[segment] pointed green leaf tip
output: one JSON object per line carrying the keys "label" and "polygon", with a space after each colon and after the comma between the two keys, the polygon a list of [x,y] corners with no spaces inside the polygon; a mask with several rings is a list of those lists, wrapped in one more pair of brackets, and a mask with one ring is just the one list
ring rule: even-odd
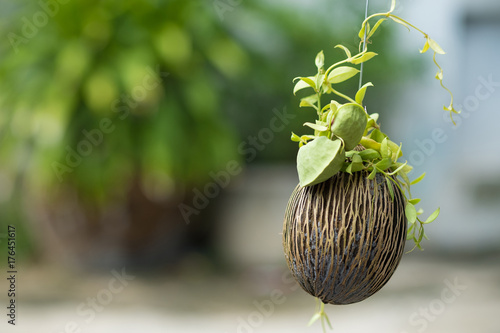
{"label": "pointed green leaf tip", "polygon": [[411,224],[415,223],[417,216],[417,212],[415,206],[409,202],[408,202],[405,208],[405,213],[406,217]]}
{"label": "pointed green leaf tip", "polygon": [[307,126],[317,131],[323,132],[321,131],[327,131],[328,129],[328,127],[324,125],[318,124],[307,122],[303,124],[303,126]]}
{"label": "pointed green leaf tip", "polygon": [[346,54],[346,56],[348,59],[351,58],[351,52],[343,45],[339,44],[334,47],[336,48],[341,48]]}
{"label": "pointed green leaf tip", "polygon": [[298,142],[302,141],[301,140],[299,136],[292,132],[291,137],[291,141]]}
{"label": "pointed green leaf tip", "polygon": [[426,224],[433,222],[437,217],[438,217],[440,212],[440,208],[439,208],[435,210],[428,218],[425,222],[422,223]]}
{"label": "pointed green leaf tip", "polygon": [[293,92],[295,96],[296,92],[302,89],[310,87],[316,90],[316,83],[313,81],[317,78],[313,77],[298,77],[294,79],[294,81],[298,79],[300,80],[296,83]]}
{"label": "pointed green leaf tip", "polygon": [[372,29],[370,31],[367,37],[368,40],[372,37],[375,32],[386,19],[387,18],[381,18],[383,19],[379,19]]}
{"label": "pointed green leaf tip", "polygon": [[324,55],[323,51],[320,51],[316,57],[315,62],[316,66],[318,69],[319,71],[324,65]]}
{"label": "pointed green leaf tip", "polygon": [[367,53],[363,53],[360,57],[353,59],[352,59],[351,63],[356,65],[359,64],[363,63],[371,59],[377,55],[378,55],[377,53],[373,52],[365,52]]}
{"label": "pointed green leaf tip", "polygon": [[441,54],[445,54],[445,51],[439,46],[437,42],[430,38],[428,38],[428,41],[429,45],[433,51],[434,50],[436,53]]}
{"label": "pointed green leaf tip", "polygon": [[362,105],[366,92],[367,88],[374,85],[370,82],[368,82],[359,89],[355,96],[355,100],[358,104]]}
{"label": "pointed green leaf tip", "polygon": [[320,183],[328,179],[340,171],[345,159],[345,153],[340,140],[333,141],[324,136],[315,139],[299,149],[297,157],[297,168],[300,184],[303,187]]}
{"label": "pointed green leaf tip", "polygon": [[426,174],[425,172],[416,179],[410,183],[410,185],[414,185],[418,183],[422,180],[423,180]]}
{"label": "pointed green leaf tip", "polygon": [[423,48],[422,49],[421,51],[420,49],[420,53],[424,53],[428,51],[430,44],[429,46],[429,41],[427,38]]}

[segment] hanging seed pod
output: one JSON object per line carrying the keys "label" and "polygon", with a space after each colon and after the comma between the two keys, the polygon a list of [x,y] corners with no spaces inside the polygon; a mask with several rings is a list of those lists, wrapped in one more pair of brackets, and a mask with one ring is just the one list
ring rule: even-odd
{"label": "hanging seed pod", "polygon": [[340,172],[323,183],[306,187],[297,186],[291,196],[286,210],[283,231],[283,245],[288,266],[300,286],[310,294],[321,299],[323,303],[338,304],[350,304],[364,300],[382,288],[390,278],[398,265],[403,254],[406,235],[406,220],[404,212],[404,197],[398,188],[394,186],[394,201],[392,199],[384,176],[379,174],[372,180],[367,179],[368,172],[362,171],[351,174]]}

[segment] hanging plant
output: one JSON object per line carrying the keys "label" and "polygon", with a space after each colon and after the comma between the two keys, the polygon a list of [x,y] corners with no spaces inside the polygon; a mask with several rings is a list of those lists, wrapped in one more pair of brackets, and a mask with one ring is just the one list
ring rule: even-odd
{"label": "hanging plant", "polygon": [[[321,319],[323,325],[329,322],[324,311],[324,304],[349,304],[361,301],[374,294],[386,284],[396,269],[404,252],[405,240],[414,241],[416,248],[422,249],[421,242],[425,237],[424,226],[434,221],[439,216],[439,208],[425,219],[421,218],[423,210],[415,208],[421,199],[411,197],[411,186],[421,181],[426,173],[411,181],[408,174],[413,168],[403,160],[402,144],[395,143],[381,130],[376,113],[369,114],[363,102],[367,89],[374,85],[370,82],[362,84],[362,65],[378,54],[367,50],[367,43],[384,21],[390,20],[423,34],[426,41],[421,53],[432,49],[434,62],[438,69],[436,78],[451,97],[450,105],[443,108],[451,114],[457,113],[453,105],[453,95],[443,84],[443,72],[436,60],[436,54],[445,54],[441,47],[424,32],[407,21],[393,14],[397,2],[393,0],[389,12],[374,14],[365,18],[359,31],[360,51],[354,55],[343,45],[335,46],[343,51],[344,58],[325,69],[325,58],[322,50],[315,58],[317,73],[312,76],[297,77],[293,93],[306,90],[314,92],[300,100],[300,106],[314,109],[318,115],[315,123],[307,122],[303,125],[311,128],[314,133],[300,136],[292,133],[291,140],[299,143],[297,162],[299,183],[292,194],[286,210],[283,229],[283,244],[288,267],[301,287],[320,301],[318,310],[310,322]],[[353,98],[338,91],[339,84],[354,77],[360,73],[360,87]],[[339,100],[333,99],[322,105],[324,95],[335,95]],[[369,24],[374,18],[379,18],[373,26]]]}

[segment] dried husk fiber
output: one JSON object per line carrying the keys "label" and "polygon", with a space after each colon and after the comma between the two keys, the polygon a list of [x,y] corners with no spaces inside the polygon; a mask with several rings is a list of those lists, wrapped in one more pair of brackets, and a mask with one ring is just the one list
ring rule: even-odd
{"label": "dried husk fiber", "polygon": [[310,294],[329,304],[350,304],[364,300],[378,291],[387,283],[397,267],[403,254],[406,235],[406,220],[404,212],[404,198],[401,192],[396,186],[392,186],[394,191],[394,200],[391,199],[389,189],[384,176],[379,174],[372,180],[367,179],[368,172],[362,171],[351,174],[340,172],[325,182],[312,186],[302,187],[298,185],[293,192],[286,210],[283,229],[283,245],[288,266],[300,286]]}

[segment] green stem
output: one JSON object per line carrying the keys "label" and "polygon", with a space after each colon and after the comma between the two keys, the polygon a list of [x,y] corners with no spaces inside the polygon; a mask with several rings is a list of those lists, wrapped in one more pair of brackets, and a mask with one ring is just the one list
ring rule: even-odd
{"label": "green stem", "polygon": [[317,113],[320,121],[323,113],[321,105],[321,91],[322,87],[320,87],[320,88],[317,92],[318,101],[317,102],[318,110],[317,108]]}
{"label": "green stem", "polygon": [[386,17],[392,17],[397,19],[403,22],[411,27],[421,33],[426,37],[428,37],[428,34],[427,34],[423,31],[414,25],[407,21],[395,15],[388,13],[390,14]]}
{"label": "green stem", "polygon": [[327,78],[330,71],[334,69],[337,66],[344,63],[349,62],[351,58],[347,58],[349,59],[345,59],[334,64],[329,67],[325,73],[325,78]]}
{"label": "green stem", "polygon": [[330,90],[335,94],[349,101],[349,102],[357,104],[357,102],[349,97],[349,96],[343,94],[334,89],[330,86]]}
{"label": "green stem", "polygon": [[417,27],[406,20],[400,17],[395,15],[390,12],[386,12],[388,13],[379,13],[373,14],[367,18],[363,21],[362,26],[365,26],[367,22],[371,19],[375,17],[382,16],[389,18],[391,17],[401,21],[402,22],[406,24],[422,34],[426,37],[429,35]]}

